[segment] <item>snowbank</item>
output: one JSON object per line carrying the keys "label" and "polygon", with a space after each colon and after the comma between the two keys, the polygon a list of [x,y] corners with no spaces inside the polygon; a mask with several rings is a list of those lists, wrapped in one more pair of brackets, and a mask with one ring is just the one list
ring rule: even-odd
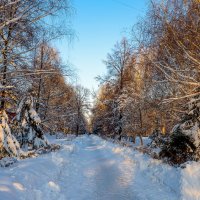
{"label": "snowbank", "polygon": [[[0,168],[0,199],[5,200],[40,200],[49,199],[47,200],[55,199],[58,195],[59,191],[59,187],[56,182],[62,177],[63,168],[66,167],[69,159],[68,158],[73,151],[74,145],[70,143],[70,144],[66,141],[62,148],[59,152],[52,152],[48,154],[43,155],[39,157],[22,160],[18,162],[10,167],[6,168]],[[57,141],[57,143],[62,144],[65,142],[63,141]],[[52,139],[53,144],[56,141]]]}
{"label": "snowbank", "polygon": [[130,148],[125,147],[104,140],[96,136],[82,136],[72,140],[64,139],[57,139],[53,138],[49,141],[62,145],[61,150],[40,156],[36,158],[32,158],[20,161],[8,168],[1,168],[0,173],[0,199],[13,200],[42,200],[46,199],[51,200],[67,200],[65,199],[78,200],[88,199],[97,200],[105,200],[109,199],[118,200],[128,200],[132,199],[147,200],[196,200],[200,199],[200,163],[188,163],[184,169],[170,166],[141,153]]}
{"label": "snowbank", "polygon": [[182,194],[183,200],[199,200],[200,198],[200,163],[194,162],[192,162],[187,164],[185,169],[182,170]]}

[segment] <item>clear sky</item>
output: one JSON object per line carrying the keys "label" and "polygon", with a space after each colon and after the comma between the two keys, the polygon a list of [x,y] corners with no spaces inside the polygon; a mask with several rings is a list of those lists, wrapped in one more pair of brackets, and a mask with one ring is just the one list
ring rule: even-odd
{"label": "clear sky", "polygon": [[58,48],[64,61],[68,61],[73,64],[77,71],[78,77],[78,83],[92,90],[98,88],[98,84],[95,79],[96,76],[101,75],[106,73],[106,68],[102,62],[102,60],[106,59],[106,55],[110,52],[116,42],[121,40],[122,37],[127,35],[131,28],[138,20],[138,18],[144,15],[147,7],[148,0],[73,0],[72,4],[75,10],[75,13],[72,18],[72,23],[76,36],[73,40],[69,45],[63,41],[58,44]]}

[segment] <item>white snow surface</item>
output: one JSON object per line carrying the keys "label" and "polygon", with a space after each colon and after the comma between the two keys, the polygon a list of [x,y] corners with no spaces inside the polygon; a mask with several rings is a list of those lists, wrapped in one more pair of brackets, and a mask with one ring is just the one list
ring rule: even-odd
{"label": "white snow surface", "polygon": [[151,158],[130,148],[120,146],[104,140],[96,136],[89,136],[85,135],[72,140],[67,139],[51,139],[51,142],[58,143],[62,146],[61,150],[40,156],[40,157],[22,160],[7,168],[0,168],[0,200],[196,200],[200,199],[200,163],[188,163],[185,169],[177,168],[164,164],[160,161]]}

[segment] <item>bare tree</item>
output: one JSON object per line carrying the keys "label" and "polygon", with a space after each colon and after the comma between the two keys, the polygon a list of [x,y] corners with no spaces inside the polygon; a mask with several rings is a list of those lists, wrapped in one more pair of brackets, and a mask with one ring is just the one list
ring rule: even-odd
{"label": "bare tree", "polygon": [[[107,55],[107,60],[104,61],[108,71],[107,75],[104,77],[98,77],[96,78],[104,82],[109,82],[115,85],[116,87],[115,91],[118,96],[122,95],[125,83],[125,68],[129,65],[133,58],[132,55],[132,48],[127,39],[125,38],[123,38],[120,43],[117,43],[114,48],[112,52],[112,53]],[[123,115],[122,111],[120,108],[119,103],[117,107],[118,111],[119,109],[118,129],[118,135],[121,136],[122,130],[122,122],[121,122]]]}
{"label": "bare tree", "polygon": [[[1,1],[0,14],[0,28],[0,45],[1,49],[0,56],[1,60],[0,64],[1,72],[2,95],[1,103],[1,107],[4,108],[5,106],[6,90],[2,88],[12,84],[14,78],[15,80],[24,74],[29,75],[36,72],[29,69],[31,57],[30,53],[37,45],[40,41],[40,35],[43,35],[47,27],[49,28],[46,18],[50,16],[54,17],[60,12],[67,12],[69,8],[68,2],[64,0],[54,1],[56,0],[49,0],[45,1],[37,0],[32,1],[24,0],[19,1],[12,1],[9,3],[6,1]],[[57,33],[61,34],[61,26],[59,31],[58,29]],[[53,31],[53,26],[51,26],[51,27]],[[51,37],[55,37],[55,35]]]}
{"label": "bare tree", "polygon": [[77,137],[80,132],[81,131],[83,132],[83,130],[81,130],[81,126],[85,133],[86,129],[86,122],[85,115],[89,108],[89,104],[88,100],[89,94],[89,90],[84,88],[80,86],[76,86],[75,89],[74,104],[76,109],[75,113],[76,131],[76,133]]}

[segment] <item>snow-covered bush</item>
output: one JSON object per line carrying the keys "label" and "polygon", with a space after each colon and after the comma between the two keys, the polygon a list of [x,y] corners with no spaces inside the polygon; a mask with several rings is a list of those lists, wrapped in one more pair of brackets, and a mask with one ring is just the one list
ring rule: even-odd
{"label": "snow-covered bush", "polygon": [[153,132],[149,137],[149,138],[151,142],[147,145],[151,148],[160,148],[165,141],[166,140],[166,136],[165,136],[161,133],[162,132],[158,130],[154,130]]}
{"label": "snow-covered bush", "polygon": [[0,121],[1,119],[0,128],[0,159],[6,156],[20,157],[19,156],[24,153],[20,150],[20,145],[16,139],[11,133],[10,128],[8,124],[8,117],[5,111],[3,109],[0,114]]}
{"label": "snow-covered bush", "polygon": [[168,141],[164,144],[160,153],[160,157],[166,159],[171,163],[176,164],[180,164],[190,160],[196,161],[200,160],[200,96],[198,95],[189,102],[188,111],[183,120],[177,125],[173,128],[172,133]]}
{"label": "snow-covered bush", "polygon": [[16,120],[17,124],[16,134],[22,148],[26,150],[27,151],[28,150],[37,149],[41,147],[45,147],[49,146],[48,142],[42,131],[41,127],[40,126],[41,121],[40,118],[35,110],[34,111],[33,104],[33,97],[31,96],[27,96],[22,99],[17,110]]}

